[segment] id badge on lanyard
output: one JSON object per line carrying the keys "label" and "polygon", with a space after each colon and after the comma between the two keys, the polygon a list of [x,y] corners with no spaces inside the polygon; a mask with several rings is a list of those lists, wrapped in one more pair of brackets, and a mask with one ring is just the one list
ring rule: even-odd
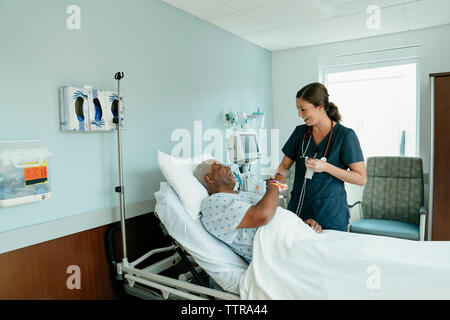
{"label": "id badge on lanyard", "polygon": [[[308,179],[312,180],[313,176],[313,171],[310,169],[306,169],[305,176],[301,190],[301,194],[300,194],[296,212],[296,215],[300,215],[303,206],[305,194],[306,186],[306,182]],[[308,149],[312,138],[312,132],[311,127],[308,127],[303,136],[302,140],[301,153],[299,158],[304,159],[309,158],[306,155]],[[327,161],[326,154],[327,156],[328,149],[330,142],[333,130],[333,123],[331,120],[331,129],[327,144],[324,155],[320,160]],[[304,145],[305,137],[309,134],[310,136],[305,150]],[[314,160],[317,155],[318,151],[317,150],[313,157]]]}

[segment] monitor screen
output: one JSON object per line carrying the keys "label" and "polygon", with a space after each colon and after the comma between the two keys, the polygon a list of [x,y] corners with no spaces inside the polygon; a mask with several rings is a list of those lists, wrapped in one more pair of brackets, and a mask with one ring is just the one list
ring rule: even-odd
{"label": "monitor screen", "polygon": [[242,146],[244,150],[245,157],[247,158],[249,154],[254,154],[259,152],[259,149],[257,143],[256,136],[252,134],[241,134],[240,136],[241,138]]}

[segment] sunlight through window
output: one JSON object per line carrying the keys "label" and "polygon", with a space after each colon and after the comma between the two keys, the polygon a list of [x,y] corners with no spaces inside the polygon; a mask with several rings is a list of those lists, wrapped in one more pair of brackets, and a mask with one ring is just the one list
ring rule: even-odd
{"label": "sunlight through window", "polygon": [[416,63],[392,66],[362,69],[351,71],[327,73],[324,78],[330,95],[330,100],[338,106],[342,117],[342,124],[355,130],[360,142],[365,158],[372,156],[416,156],[417,152],[416,142],[417,138],[416,112],[417,108],[416,101]]}

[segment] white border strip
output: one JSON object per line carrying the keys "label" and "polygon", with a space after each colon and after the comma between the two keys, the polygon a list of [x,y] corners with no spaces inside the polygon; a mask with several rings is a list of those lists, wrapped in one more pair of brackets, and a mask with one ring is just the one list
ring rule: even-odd
{"label": "white border strip", "polygon": [[[106,225],[113,223],[120,220],[120,211],[119,207],[113,207],[68,217],[35,225],[3,232],[0,232],[0,254],[40,243],[62,237]],[[153,199],[143,201],[126,205],[125,213],[127,219],[149,213],[154,211],[156,200]]]}

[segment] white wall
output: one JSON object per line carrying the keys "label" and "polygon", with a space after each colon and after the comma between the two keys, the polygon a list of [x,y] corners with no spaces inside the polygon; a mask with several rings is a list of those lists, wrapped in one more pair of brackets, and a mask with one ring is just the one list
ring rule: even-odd
{"label": "white wall", "polygon": [[[76,0],[81,12],[81,30],[68,30],[66,20],[71,16],[65,12],[72,2],[56,0],[0,0],[0,63],[2,75],[0,79],[0,140],[20,140],[37,139],[53,153],[48,173],[52,186],[52,197],[46,201],[8,208],[0,208],[0,252],[99,226],[117,220],[118,195],[113,188],[118,185],[117,138],[114,133],[81,133],[61,132],[59,126],[58,88],[65,85],[80,86],[88,84],[98,89],[116,90],[115,72],[124,70],[125,78],[120,82],[124,99],[126,128],[123,134],[124,179],[127,216],[151,212],[155,192],[159,190],[160,181],[164,180],[157,163],[157,150],[169,153],[176,144],[171,138],[172,131],[183,127],[193,135],[194,121],[203,120],[203,130],[214,128],[224,130],[221,111],[228,110],[254,112],[258,106],[266,111],[268,130],[272,122],[271,52],[158,0],[114,0]],[[38,229],[29,229],[36,225]]]}

